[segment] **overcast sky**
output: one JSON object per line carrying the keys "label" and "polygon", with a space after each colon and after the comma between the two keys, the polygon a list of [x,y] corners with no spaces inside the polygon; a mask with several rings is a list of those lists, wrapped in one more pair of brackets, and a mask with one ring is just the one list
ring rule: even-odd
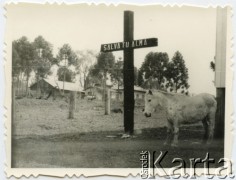
{"label": "overcast sky", "polygon": [[[9,42],[18,39],[25,35],[31,42],[40,34],[53,45],[54,54],[58,53],[58,48],[66,43],[70,44],[73,50],[93,49],[98,53],[102,44],[123,41],[123,10],[134,10],[134,39],[139,39],[155,37],[158,38],[159,44],[157,47],[138,49],[134,51],[134,65],[139,68],[144,60],[146,54],[151,51],[160,52],[167,52],[170,60],[177,50],[181,52],[184,58],[186,65],[189,70],[189,75],[190,93],[200,93],[205,92],[215,94],[215,88],[213,83],[214,77],[214,73],[209,67],[210,61],[214,60],[215,50],[216,26],[216,10],[213,8],[185,7],[140,6],[120,6],[116,7],[77,5],[64,6],[54,5],[12,5],[8,5],[7,16],[7,30],[11,33]],[[113,52],[117,59],[123,56],[123,52]]]}

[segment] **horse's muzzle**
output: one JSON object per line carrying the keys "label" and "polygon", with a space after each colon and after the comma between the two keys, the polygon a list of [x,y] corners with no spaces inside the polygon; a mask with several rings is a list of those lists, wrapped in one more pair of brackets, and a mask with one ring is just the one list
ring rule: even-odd
{"label": "horse's muzzle", "polygon": [[143,114],[147,117],[151,117],[151,113],[145,113]]}

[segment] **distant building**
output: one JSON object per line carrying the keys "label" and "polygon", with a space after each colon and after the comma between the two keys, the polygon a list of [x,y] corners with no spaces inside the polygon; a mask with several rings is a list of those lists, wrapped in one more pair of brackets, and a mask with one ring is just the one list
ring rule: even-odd
{"label": "distant building", "polygon": [[[97,85],[91,86],[85,89],[85,96],[95,96],[97,100],[101,100],[103,99],[103,95],[104,91],[102,86],[98,84]],[[109,88],[111,94],[110,95],[111,99],[121,101],[123,101],[124,93],[124,89],[123,87],[119,87],[119,89],[115,86],[111,87],[111,85],[107,85],[107,88]],[[137,100],[144,100],[145,95],[146,91],[146,90],[138,86],[134,86],[134,99]]]}
{"label": "distant building", "polygon": [[98,86],[91,86],[85,89],[85,96],[95,96],[96,99],[101,100],[102,100],[103,94],[103,88]]}
{"label": "distant building", "polygon": [[[114,99],[118,100],[123,101],[124,93],[124,89],[125,88],[121,87],[118,89],[117,87],[113,87],[111,91],[111,99]],[[145,95],[146,91],[146,90],[138,86],[134,86],[134,99],[136,100],[140,99],[138,100],[144,100]]]}
{"label": "distant building", "polygon": [[[104,89],[100,84],[96,84],[93,86],[91,86],[85,89],[85,96],[96,96],[94,97],[98,100],[102,100],[104,95]],[[107,88],[111,89],[111,85],[107,85]]]}
{"label": "distant building", "polygon": [[[78,86],[78,84],[69,82],[58,81],[51,79],[44,78],[38,81],[39,82],[33,83],[30,87],[30,88],[32,95],[37,96],[48,96],[50,92],[54,96],[55,94],[59,94],[63,92],[63,88],[64,89],[64,93],[67,94],[73,91],[77,92],[81,98],[82,97],[84,96],[84,92],[81,87]],[[39,91],[41,92],[36,92]]]}

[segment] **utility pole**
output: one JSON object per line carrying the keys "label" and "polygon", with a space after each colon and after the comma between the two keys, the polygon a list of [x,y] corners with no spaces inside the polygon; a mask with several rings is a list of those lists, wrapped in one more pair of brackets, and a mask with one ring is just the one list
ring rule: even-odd
{"label": "utility pole", "polygon": [[63,81],[63,96],[64,94],[64,88],[65,84],[64,86],[65,82],[66,68],[68,64],[68,61],[67,56],[65,53],[63,60],[64,58],[64,67],[63,65],[64,70]]}

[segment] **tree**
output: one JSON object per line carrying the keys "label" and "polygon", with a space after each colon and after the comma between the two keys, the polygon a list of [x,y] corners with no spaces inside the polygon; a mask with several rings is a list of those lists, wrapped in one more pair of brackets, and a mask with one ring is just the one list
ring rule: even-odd
{"label": "tree", "polygon": [[[114,85],[115,83],[118,86],[118,90],[120,86],[123,86],[123,62],[120,57],[119,59],[114,65],[112,71],[110,71],[111,79]],[[138,72],[137,67],[134,67],[134,85],[138,85]]]}
{"label": "tree", "polygon": [[169,88],[171,92],[172,91],[174,90],[177,93],[178,90],[181,90],[181,93],[186,93],[187,89],[189,88],[188,79],[188,70],[186,67],[185,62],[182,55],[178,50],[174,55],[171,62],[168,64],[167,77],[168,82],[166,84],[166,88]]}
{"label": "tree", "polygon": [[103,100],[105,96],[105,92],[107,76],[109,73],[110,75],[113,70],[113,69],[115,62],[115,58],[112,52],[106,52],[108,53],[100,52],[97,57],[97,62],[93,67],[93,69],[91,69],[91,75],[94,77],[101,78],[101,84],[103,84],[103,92],[104,90],[103,96]]}
{"label": "tree", "polygon": [[36,54],[36,56],[39,56],[39,52],[41,48],[41,56],[43,59],[47,59],[48,61],[53,62],[54,58],[53,57],[52,51],[53,51],[51,43],[50,43],[43,38],[42,36],[39,36],[35,38],[33,43]]}
{"label": "tree", "polygon": [[62,62],[65,58],[66,57],[68,61],[68,66],[72,65],[76,66],[78,62],[78,58],[75,52],[74,52],[69,44],[64,44],[59,50],[58,54],[56,60],[57,58],[57,62],[56,62],[60,67],[60,63],[62,63]]}
{"label": "tree", "polygon": [[144,80],[144,76],[143,78],[144,73],[142,69],[140,68],[138,71],[138,76],[137,80],[138,82],[138,86],[143,86]]}
{"label": "tree", "polygon": [[53,64],[54,60],[52,52],[52,45],[48,42],[41,36],[39,36],[34,40],[33,44],[34,50],[34,57],[35,67],[36,79],[38,80],[39,77],[44,78],[48,75],[52,74],[51,73],[50,68],[51,70],[51,65]]}
{"label": "tree", "polygon": [[137,67],[134,67],[134,85],[138,85],[138,71]]}
{"label": "tree", "polygon": [[86,81],[86,85],[85,89],[88,87],[95,86],[93,85],[97,84],[101,85],[102,77],[101,73],[99,74],[95,74],[94,72],[94,68],[95,64],[93,65],[89,68],[88,76],[87,74]]}
{"label": "tree", "polygon": [[114,70],[110,72],[111,76],[111,79],[113,83],[117,85],[117,86],[119,90],[119,87],[123,85],[123,60],[122,62],[121,58],[114,64],[113,69]]}
{"label": "tree", "polygon": [[215,71],[215,64],[212,60],[210,63],[210,68],[211,68],[214,73]]}
{"label": "tree", "polygon": [[[210,68],[214,73],[215,71],[215,58],[214,56],[214,61],[211,61],[210,64]],[[212,82],[215,84],[215,81]]]}
{"label": "tree", "polygon": [[20,79],[21,77],[21,83],[23,79],[26,75],[27,80],[26,87],[26,92],[27,94],[28,86],[28,82],[31,71],[32,73],[34,61],[33,63],[34,55],[34,50],[32,44],[28,41],[27,37],[24,36],[19,39],[15,41],[13,41],[12,46],[12,56],[13,74],[12,72],[13,77],[17,77],[17,88],[19,91],[19,86]]}
{"label": "tree", "polygon": [[81,86],[84,86],[84,90],[87,87],[86,80],[89,73],[90,68],[94,63],[96,59],[96,56],[94,51],[90,50],[86,50],[84,51],[77,51],[76,54],[78,58],[78,63],[76,65],[76,74],[79,74],[80,82]]}
{"label": "tree", "polygon": [[215,71],[215,55],[214,57],[214,61],[211,61],[210,64],[210,70],[211,68],[214,73]]}
{"label": "tree", "polygon": [[[75,78],[75,72],[74,72],[68,67],[72,66],[76,67],[78,63],[78,59],[77,56],[70,46],[69,44],[64,44],[59,50],[57,57],[57,64],[59,67],[57,72],[58,78],[58,80],[63,81],[69,82],[73,82]],[[65,60],[67,60],[67,64],[63,64],[65,63]],[[63,91],[64,93],[64,90]]]}
{"label": "tree", "polygon": [[68,82],[73,82],[75,79],[75,72],[73,72],[73,71],[69,69],[64,67],[60,67],[57,72],[59,82],[60,81],[64,81],[64,75],[65,77],[65,81]]}
{"label": "tree", "polygon": [[92,70],[91,68],[91,72],[93,75],[102,77],[102,79],[106,79],[107,78],[107,74],[111,72],[113,68],[115,63],[115,59],[114,55],[110,52],[106,53],[102,52],[98,54],[97,58],[97,62],[94,66]]}
{"label": "tree", "polygon": [[17,41],[13,41],[12,46],[12,76],[13,78],[17,78],[19,76],[21,69],[21,61],[20,57],[18,53],[17,45]]}
{"label": "tree", "polygon": [[143,63],[142,64],[141,68],[139,69],[138,80],[138,84],[140,85],[144,83],[145,81],[150,80],[154,80],[159,84],[155,87],[159,87],[166,82],[166,73],[168,65],[169,59],[168,55],[167,53],[157,52],[151,52],[147,54]]}
{"label": "tree", "polygon": [[[123,86],[123,62],[120,58],[114,65],[113,69],[110,73],[111,75],[111,79],[113,83],[118,85],[118,90],[119,88],[119,86]],[[134,67],[134,85],[138,85],[138,72],[137,67]]]}
{"label": "tree", "polygon": [[44,78],[51,74],[51,65],[53,64],[54,60],[52,52],[52,45],[41,36],[39,36],[35,38],[33,43],[34,53],[34,70],[36,75],[37,87],[37,93],[40,93],[39,97],[41,94],[40,87],[38,83],[40,78]]}

